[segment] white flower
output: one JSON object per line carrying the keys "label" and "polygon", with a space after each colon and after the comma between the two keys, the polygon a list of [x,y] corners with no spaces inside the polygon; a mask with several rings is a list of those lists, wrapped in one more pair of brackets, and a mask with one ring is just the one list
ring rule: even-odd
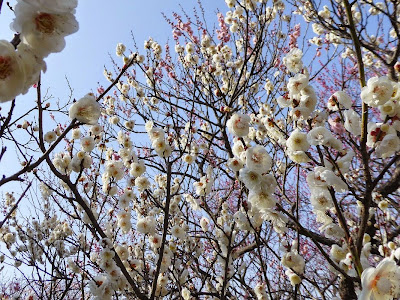
{"label": "white flower", "polygon": [[13,100],[17,95],[23,93],[25,84],[26,76],[24,66],[24,64],[20,58],[15,50],[13,45],[7,41],[3,40],[0,40],[0,102],[4,102]]}
{"label": "white flower", "polygon": [[57,137],[56,133],[54,131],[50,131],[46,133],[43,138],[44,138],[44,141],[48,143],[51,143],[55,141]]}
{"label": "white flower", "polygon": [[182,159],[183,159],[184,162],[190,165],[191,164],[194,162],[194,156],[190,155],[191,154],[187,154],[185,155],[184,155]]}
{"label": "white flower", "polygon": [[278,105],[282,108],[290,107],[293,103],[293,99],[289,98],[291,97],[285,96],[279,96],[276,100]]}
{"label": "white flower", "polygon": [[92,165],[93,161],[91,157],[86,153],[85,153],[82,151],[80,151],[72,158],[71,163],[71,167],[74,172],[80,172],[82,168],[88,168]]}
{"label": "white flower", "polygon": [[234,144],[232,148],[232,151],[235,156],[239,158],[241,157],[241,154],[245,152],[245,149],[243,144],[242,141],[238,140],[234,141]]}
{"label": "white flower", "polygon": [[336,239],[340,239],[345,237],[345,233],[343,229],[338,225],[334,223],[330,223],[322,226],[318,229],[322,232],[324,232],[325,236],[329,238]]}
{"label": "white flower", "polygon": [[308,132],[307,137],[308,142],[312,145],[328,145],[330,141],[334,138],[332,134],[326,127],[321,126],[313,128],[311,131]]}
{"label": "white flower", "polygon": [[[165,134],[163,130],[160,128],[153,127],[149,130],[148,131],[149,137],[152,142],[158,139],[163,139]],[[147,127],[147,122],[146,125]]]}
{"label": "white flower", "polygon": [[[308,117],[314,110],[317,103],[317,98],[315,94],[314,95],[310,94],[311,95],[305,94],[307,95],[302,95],[300,98],[300,107],[304,108],[305,109],[309,112],[304,114]],[[304,89],[300,92],[303,93]]]}
{"label": "white flower", "polygon": [[267,151],[263,146],[257,145],[247,149],[246,154],[246,165],[249,169],[259,173],[264,173],[268,172],[271,168],[272,164],[272,160]]}
{"label": "white flower", "polygon": [[379,300],[387,300],[395,298],[400,296],[400,270],[394,261],[388,258],[385,258],[378,264],[376,268],[371,267],[364,270],[361,276],[362,291],[357,300],[368,300],[372,299]]}
{"label": "white flower", "polygon": [[350,109],[352,104],[351,98],[348,95],[348,94],[343,91],[337,91],[329,98],[328,103],[328,109],[332,111],[337,111],[339,108],[337,104],[338,104],[343,108]]}
{"label": "white flower", "polygon": [[52,161],[52,162],[59,172],[60,172],[65,175],[65,174],[69,174],[71,170],[71,157],[69,154],[69,153],[64,152],[62,153],[57,153]]}
{"label": "white flower", "polygon": [[289,79],[287,86],[289,93],[290,97],[296,99],[300,99],[301,95],[301,90],[308,86],[309,81],[308,76],[307,76],[303,74],[297,74],[297,75]]}
{"label": "white flower", "polygon": [[239,172],[239,177],[240,181],[242,181],[249,190],[255,190],[259,191],[261,188],[262,176],[261,174],[246,167],[242,168]]}
{"label": "white flower", "polygon": [[166,149],[166,145],[167,145],[165,140],[164,137],[162,137],[152,140],[152,146],[157,153],[162,153]]}
{"label": "white flower", "polygon": [[182,289],[181,294],[183,299],[185,300],[189,300],[190,298],[190,291],[185,287],[183,288]]}
{"label": "white flower", "polygon": [[302,51],[300,49],[296,48],[292,48],[288,54],[283,58],[283,62],[287,68],[290,72],[296,73],[300,72],[303,66],[303,64],[301,60],[303,55]]}
{"label": "white flower", "polygon": [[212,181],[207,178],[207,176],[202,176],[199,182],[195,182],[193,185],[195,189],[196,194],[199,196],[203,196],[208,195],[211,191],[212,185]]}
{"label": "white flower", "polygon": [[380,106],[379,107],[380,112],[381,110],[382,119],[385,119],[386,116],[390,116],[391,117],[395,116],[398,112],[399,110],[399,106],[398,101],[390,100],[384,104]]}
{"label": "white flower", "polygon": [[346,130],[356,136],[360,135],[361,133],[361,121],[360,117],[354,110],[350,109],[344,111],[343,114],[345,118],[344,126]]}
{"label": "white flower", "polygon": [[292,286],[294,286],[301,283],[302,280],[300,276],[299,276],[290,269],[287,269],[285,272],[285,273],[288,277]]}
{"label": "white flower", "polygon": [[135,124],[136,121],[134,120],[128,120],[130,121],[126,121],[124,124],[124,125],[127,129],[132,130],[134,128]]}
{"label": "white flower", "polygon": [[91,136],[87,136],[81,139],[81,145],[82,149],[86,152],[90,152],[94,149],[95,145],[95,142],[93,137]]}
{"label": "white flower", "polygon": [[200,221],[200,225],[202,229],[204,232],[208,231],[209,227],[208,227],[210,222],[208,218],[204,217],[202,217]]}
{"label": "white flower", "polygon": [[330,194],[328,189],[324,188],[316,187],[312,189],[311,190],[311,194],[310,201],[314,208],[318,210],[325,211],[332,207],[333,205],[332,198]]}
{"label": "white flower", "polygon": [[95,136],[99,136],[103,131],[103,126],[99,125],[100,124],[96,124],[90,127],[90,133]]}
{"label": "white flower", "polygon": [[115,179],[116,180],[120,180],[123,178],[124,174],[124,167],[122,162],[121,161],[117,161],[111,160],[107,162],[105,166],[105,174],[109,177],[111,177]]}
{"label": "white flower", "polygon": [[309,149],[310,145],[308,141],[307,140],[307,135],[306,133],[302,133],[299,129],[295,129],[291,134],[286,143],[287,146],[290,151],[306,151]]}
{"label": "white flower", "polygon": [[281,261],[282,265],[295,271],[300,274],[303,274],[304,270],[305,264],[304,258],[298,254],[297,250],[290,250],[292,251],[286,253],[282,258]]}
{"label": "white flower", "polygon": [[130,169],[130,174],[135,177],[139,177],[140,176],[146,171],[146,167],[143,161],[139,161],[131,164]]}
{"label": "white flower", "polygon": [[65,36],[75,33],[79,27],[78,23],[75,18],[74,14],[77,1],[29,0],[19,0],[14,10],[16,17],[11,25],[12,29],[20,33],[20,37],[23,43],[30,45],[35,52],[40,56],[44,57],[53,52],[59,52],[63,50],[65,46]]}
{"label": "white flower", "polygon": [[72,130],[72,134],[71,138],[75,140],[76,139],[80,139],[81,137],[81,132],[79,128],[75,128]]}
{"label": "white flower", "polygon": [[367,127],[368,131],[367,140],[367,146],[372,148],[373,147],[379,145],[386,135],[396,134],[396,130],[391,126],[387,124],[378,123],[370,122]]}
{"label": "white flower", "polygon": [[118,43],[116,47],[116,55],[118,56],[122,56],[126,49],[126,46],[124,44],[120,43]]}
{"label": "white flower", "polygon": [[156,224],[156,220],[152,217],[148,216],[143,218],[138,218],[137,223],[137,229],[140,233],[147,234],[152,234],[155,232]]}
{"label": "white flower", "polygon": [[185,239],[186,233],[182,227],[178,225],[174,225],[171,229],[171,234],[178,239],[183,240]]}
{"label": "white flower", "polygon": [[272,193],[273,191],[266,192],[262,191],[258,192],[250,191],[248,197],[249,202],[254,206],[261,210],[272,208],[276,205],[276,201],[273,197]]}
{"label": "white flower", "polygon": [[291,151],[289,148],[286,152],[286,153],[290,159],[294,162],[299,164],[304,163],[311,161],[311,160],[307,154],[303,151]]}
{"label": "white flower", "polygon": [[37,56],[31,47],[23,43],[20,43],[17,48],[18,50],[17,52],[20,58],[24,68],[25,76],[24,88],[22,92],[24,95],[28,91],[31,86],[35,84],[39,81],[39,77],[42,70],[45,72],[47,67],[42,57]]}
{"label": "white flower", "polygon": [[227,165],[232,171],[236,172],[243,168],[244,164],[239,158],[235,157],[228,159]]}
{"label": "white flower", "polygon": [[137,186],[140,192],[141,191],[147,189],[150,187],[150,183],[148,179],[146,177],[142,176],[135,178],[135,186]]}
{"label": "white flower", "polygon": [[95,97],[91,92],[76,102],[70,107],[69,112],[69,117],[72,119],[76,119],[80,122],[93,125],[96,124],[100,116],[101,111],[100,110],[100,106]]}
{"label": "white flower", "polygon": [[373,107],[377,107],[386,103],[391,98],[393,91],[393,85],[391,81],[386,77],[373,77],[368,80],[367,86],[362,88],[361,94],[361,98],[363,102]]}
{"label": "white flower", "polygon": [[249,132],[249,124],[251,119],[249,115],[239,113],[235,113],[227,122],[227,126],[230,133],[238,137],[242,137],[246,136]]}
{"label": "white flower", "polygon": [[169,157],[172,153],[173,149],[170,145],[166,143],[165,146],[166,147],[162,150],[157,151],[156,149],[156,152],[159,156],[164,158]]}
{"label": "white flower", "polygon": [[330,251],[330,255],[334,260],[338,262],[346,258],[347,251],[345,247],[341,247],[335,244],[333,244]]}
{"label": "white flower", "polygon": [[266,209],[263,211],[263,215],[264,219],[271,222],[273,226],[273,228],[278,234],[282,234],[287,231],[288,227],[287,229],[286,223],[288,222],[288,217],[287,217],[280,212],[273,209]]}
{"label": "white flower", "polygon": [[376,148],[376,154],[378,157],[387,158],[394,154],[396,152],[400,150],[400,140],[397,134],[386,134],[383,139],[378,145]]}

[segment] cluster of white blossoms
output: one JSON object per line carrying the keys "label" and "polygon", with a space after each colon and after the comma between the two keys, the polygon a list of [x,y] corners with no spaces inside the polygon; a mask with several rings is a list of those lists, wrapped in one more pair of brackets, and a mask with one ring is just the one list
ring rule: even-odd
{"label": "cluster of white blossoms", "polygon": [[117,245],[113,248],[111,241],[106,238],[101,241],[104,247],[98,256],[91,257],[92,261],[93,261],[99,265],[105,273],[97,275],[93,280],[89,281],[89,289],[93,296],[93,299],[112,299],[115,290],[122,290],[126,288],[128,282],[118,266],[116,264],[114,260],[115,253],[117,253],[121,260],[127,264],[127,260],[129,253],[126,247],[122,245]]}
{"label": "cluster of white blossoms", "polygon": [[[290,281],[293,286],[299,284],[302,280],[300,276],[303,275],[305,268],[305,263],[304,259],[298,252],[297,248],[298,244],[297,241],[293,241],[293,242],[290,248],[290,251],[288,251],[282,256],[281,261],[282,265],[286,267],[288,269],[284,272],[288,277]],[[286,245],[285,250],[290,246]]]}
{"label": "cluster of white blossoms", "polygon": [[[74,141],[80,140],[81,150],[76,152],[71,158],[71,153],[65,152],[56,153],[52,161],[53,164],[60,173],[64,175],[70,175],[72,171],[76,173],[79,173],[86,169],[91,167],[93,160],[91,154],[95,147],[95,146],[99,144],[103,130],[102,126],[96,124],[90,127],[89,131],[90,135],[82,138],[81,130],[77,128],[72,131],[71,141],[76,142]],[[45,136],[51,133],[57,135],[58,132],[54,133],[55,132],[51,131],[44,136],[45,141],[50,142],[55,140],[55,138],[50,140]]]}
{"label": "cluster of white blossoms", "polygon": [[[29,256],[31,258],[31,262],[42,264],[46,261],[45,247],[48,247],[57,253],[60,258],[64,258],[74,256],[77,252],[79,247],[68,245],[67,239],[70,238],[73,233],[72,229],[67,221],[62,221],[55,215],[41,221],[34,218],[32,222],[31,227],[21,228],[22,223],[17,222],[17,224],[11,226],[4,224],[0,231],[0,240],[5,243],[10,252],[10,253],[14,260],[14,266],[19,267],[23,262],[25,257]],[[4,256],[0,255],[0,262],[4,262]],[[15,228],[16,231],[12,231],[11,228]]]}
{"label": "cluster of white blossoms", "polygon": [[157,155],[164,158],[168,157],[172,154],[173,148],[169,143],[169,139],[165,137],[165,133],[163,129],[155,127],[153,122],[152,121],[148,121],[145,126],[145,128],[147,132],[152,143],[152,148],[156,151]]}
{"label": "cluster of white blossoms", "polygon": [[[264,146],[258,145],[251,145],[250,131],[254,130],[250,127],[250,121],[257,123],[260,129],[267,130],[257,116],[252,115],[253,120],[246,114],[236,113],[228,120],[227,125],[229,132],[236,136],[232,149],[233,155],[227,162],[227,166],[234,172],[239,172],[239,179],[248,190],[247,212],[240,210],[234,215],[238,228],[250,232],[252,227],[260,227],[263,221],[270,221],[277,232],[282,233],[286,231],[286,227],[287,217],[275,209],[276,201],[273,195],[277,184],[274,176],[270,173],[272,165],[272,159]],[[251,218],[247,218],[246,213]]]}
{"label": "cluster of white blossoms", "polygon": [[302,58],[303,54],[301,50],[297,48],[292,48],[287,55],[283,58],[283,62],[287,68],[290,72],[297,73],[301,71],[303,67]]}
{"label": "cluster of white blossoms", "polygon": [[[329,217],[326,212],[330,210],[334,210],[334,206],[330,189],[342,193],[348,189],[344,181],[331,170],[326,167],[319,166],[314,168],[314,171],[308,173],[307,178],[307,182],[311,194],[310,201],[313,207],[313,211],[317,217],[317,221],[324,225],[320,227],[320,231],[330,238],[337,239],[344,237],[344,231],[340,226],[333,222],[332,218]],[[352,158],[350,155],[350,162]]]}
{"label": "cluster of white blossoms", "polygon": [[14,45],[9,42],[4,40],[0,40],[0,102],[4,102],[12,100],[18,95],[27,93],[30,87],[38,82],[41,70],[46,71],[46,65],[43,59],[51,53],[63,51],[65,44],[65,36],[75,33],[79,27],[74,15],[77,4],[77,0],[56,1],[50,0],[19,0],[14,9],[15,18],[11,24],[11,28],[17,32],[21,41],[18,45]]}

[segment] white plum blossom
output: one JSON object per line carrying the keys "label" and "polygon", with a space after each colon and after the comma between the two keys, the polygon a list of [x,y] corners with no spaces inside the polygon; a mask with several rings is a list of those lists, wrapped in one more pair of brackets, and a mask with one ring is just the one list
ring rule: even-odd
{"label": "white plum blossom", "polygon": [[23,94],[26,77],[24,66],[23,62],[15,50],[13,45],[7,41],[3,40],[0,40],[0,102],[4,102],[13,100],[17,96],[22,93]]}
{"label": "white plum blossom", "polygon": [[275,206],[276,202],[272,194],[273,190],[267,192],[262,191],[258,192],[250,191],[248,197],[249,202],[256,207],[261,211],[265,209],[273,208]]}
{"label": "white plum blossom", "polygon": [[249,190],[259,190],[261,189],[262,175],[258,172],[252,170],[247,167],[243,168],[239,171],[239,178],[245,185]]}
{"label": "white plum blossom", "polygon": [[135,177],[139,177],[140,176],[146,171],[146,167],[143,161],[141,160],[137,162],[133,162],[130,166],[130,174]]}
{"label": "white plum blossom", "polygon": [[297,48],[292,48],[288,54],[283,58],[283,62],[287,68],[290,72],[296,73],[300,72],[303,66],[302,59],[303,54],[301,50]]}
{"label": "white plum blossom", "polygon": [[236,113],[228,120],[227,125],[228,129],[230,133],[238,137],[242,137],[246,136],[249,132],[249,124],[251,120],[249,115],[238,113]]}
{"label": "white plum blossom", "polygon": [[334,172],[324,167],[315,167],[313,172],[309,172],[307,176],[306,180],[310,188],[312,189],[316,187],[329,187],[329,186],[333,187],[336,191],[341,192],[343,192],[347,191],[347,186],[343,180],[337,176],[336,176]]}
{"label": "white plum blossom", "polygon": [[63,1],[43,0],[19,0],[14,10],[16,16],[10,27],[20,34],[21,42],[28,44],[40,57],[45,57],[51,53],[62,51],[65,47],[65,36],[75,33],[79,27],[74,15],[77,4],[76,0]]}
{"label": "white plum blossom", "polygon": [[288,252],[282,257],[281,262],[284,266],[291,269],[296,272],[300,274],[304,273],[305,262],[303,257],[299,255],[299,254],[296,249],[293,249],[289,252]]}
{"label": "white plum blossom", "polygon": [[124,44],[120,43],[118,43],[116,47],[116,55],[119,56],[123,56],[124,53],[126,49],[126,46]]}
{"label": "white plum blossom", "polygon": [[311,131],[308,132],[307,137],[307,141],[312,145],[328,145],[332,139],[334,139],[333,135],[332,134],[326,127],[321,126],[313,128]]}
{"label": "white plum blossom", "polygon": [[90,152],[94,149],[95,145],[95,141],[93,137],[91,136],[86,136],[81,139],[81,145],[82,149],[86,152]]}
{"label": "white plum blossom", "polygon": [[147,177],[142,176],[135,178],[135,187],[136,185],[140,192],[141,191],[142,191],[149,188],[150,187],[150,183]]}
{"label": "white plum blossom", "polygon": [[122,161],[119,161],[111,160],[107,162],[105,166],[105,170],[104,175],[105,175],[109,178],[111,177],[115,179],[116,180],[120,180],[123,178],[124,174],[124,167]]}
{"label": "white plum blossom", "polygon": [[25,94],[29,89],[32,86],[38,82],[41,71],[46,72],[47,67],[45,62],[42,57],[38,56],[31,47],[21,42],[17,47],[17,52],[20,58],[24,68],[25,76],[24,88],[21,94]]}
{"label": "white plum blossom", "polygon": [[43,138],[44,138],[44,141],[48,143],[51,143],[55,141],[57,137],[56,133],[54,131],[50,131],[46,133]]}
{"label": "white plum blossom", "polygon": [[333,207],[332,197],[329,192],[329,190],[325,188],[316,187],[311,190],[311,194],[310,201],[314,208],[318,210],[325,211]]}
{"label": "white plum blossom", "polygon": [[306,151],[309,149],[310,145],[307,139],[307,135],[306,133],[302,133],[299,129],[295,129],[291,134],[286,143],[287,146],[290,151]]}
{"label": "white plum blossom", "polygon": [[147,234],[152,234],[155,232],[156,224],[156,220],[152,217],[148,216],[146,217],[138,218],[137,223],[137,229],[140,233]]}
{"label": "white plum blossom", "polygon": [[400,296],[400,268],[396,265],[395,261],[389,258],[385,258],[378,264],[376,268],[370,267],[363,271],[361,277],[362,291],[357,300],[364,300],[377,299],[387,300],[395,298]]}
{"label": "white plum blossom", "polygon": [[378,157],[387,158],[394,154],[396,152],[400,150],[400,140],[397,134],[387,134],[378,145],[376,148],[376,154]]}
{"label": "white plum blossom", "polygon": [[271,168],[272,164],[272,160],[265,147],[258,145],[251,147],[246,150],[246,165],[249,169],[260,173],[264,173],[268,172]]}
{"label": "white plum blossom", "polygon": [[96,100],[94,94],[90,93],[85,96],[76,102],[70,107],[69,111],[69,115],[70,119],[76,119],[80,122],[87,124],[93,125],[97,123],[101,113],[100,105]]}
{"label": "white plum blossom", "polygon": [[[351,108],[352,103],[351,99],[347,93],[343,91],[337,91],[329,98],[328,103],[327,105],[329,110],[333,111],[337,111],[339,108],[344,108],[349,109]],[[338,108],[338,103],[339,105],[339,107]]]}
{"label": "white plum blossom", "polygon": [[356,136],[361,135],[361,119],[360,117],[354,110],[350,109],[349,110],[345,110],[343,113],[345,119],[344,126],[346,130]]}
{"label": "white plum blossom", "polygon": [[206,176],[202,176],[200,179],[200,181],[194,183],[195,191],[198,196],[203,196],[207,195],[211,192],[212,184],[213,182]]}
{"label": "white plum blossom", "polygon": [[304,74],[297,74],[297,75],[289,79],[287,86],[287,88],[289,92],[290,97],[296,99],[300,99],[301,95],[301,90],[308,86],[309,80],[308,76]]}
{"label": "white plum blossom", "polygon": [[311,160],[307,154],[303,151],[293,151],[289,149],[286,152],[286,153],[290,159],[294,162],[299,164],[304,163],[311,161]]}
{"label": "white plum blossom", "polygon": [[279,106],[282,108],[290,107],[293,103],[293,100],[290,98],[286,96],[279,96],[276,100]]}
{"label": "white plum blossom", "polygon": [[89,168],[92,164],[93,161],[89,154],[86,153],[82,151],[80,151],[72,158],[71,163],[71,165],[72,171],[76,172],[80,172],[82,169]]}
{"label": "white plum blossom", "polygon": [[52,162],[59,172],[65,175],[65,174],[69,174],[71,171],[71,158],[70,154],[65,152],[60,152],[62,153],[57,153],[52,161]]}
{"label": "white plum blossom", "polygon": [[338,239],[344,238],[345,237],[345,233],[343,229],[338,225],[334,223],[327,223],[320,227],[319,230],[324,233],[327,238]]}
{"label": "white plum blossom", "polygon": [[373,107],[377,107],[384,104],[389,100],[390,100],[393,92],[393,85],[391,81],[386,77],[373,77],[368,80],[367,86],[362,88],[361,94],[361,98],[363,102]]}
{"label": "white plum blossom", "polygon": [[200,225],[202,229],[204,232],[208,231],[209,227],[209,223],[210,223],[209,219],[206,217],[202,217],[200,221]]}
{"label": "white plum blossom", "polygon": [[232,157],[234,158],[229,158],[227,164],[228,167],[235,172],[236,172],[243,168],[244,164],[242,160],[236,157]]}

